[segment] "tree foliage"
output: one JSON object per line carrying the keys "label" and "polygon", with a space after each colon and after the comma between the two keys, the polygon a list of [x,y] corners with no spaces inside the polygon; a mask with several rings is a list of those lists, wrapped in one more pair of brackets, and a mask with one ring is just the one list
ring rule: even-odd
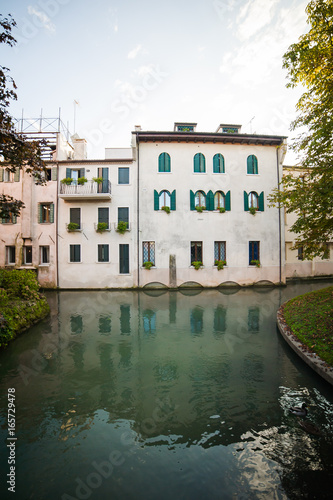
{"label": "tree foliage", "polygon": [[286,85],[293,88],[302,84],[306,89],[296,105],[297,115],[291,126],[291,130],[299,130],[291,148],[298,154],[301,169],[284,176],[280,190],[274,190],[269,200],[274,204],[281,203],[289,214],[295,212],[297,219],[290,229],[296,234],[295,248],[303,247],[304,257],[311,259],[316,256],[326,257],[327,248],[326,243],[332,239],[333,231],[333,69],[333,0],[312,0],[306,8],[309,31],[300,37],[297,43],[290,46],[283,59],[283,66],[288,72],[289,83]]}
{"label": "tree foliage", "polygon": [[[43,141],[30,141],[24,136],[16,132],[13,118],[10,115],[8,109],[11,101],[17,99],[16,88],[15,82],[9,74],[9,68],[0,65],[0,148],[1,166],[14,173],[17,169],[23,169],[34,177],[36,182],[42,184],[45,182],[45,164],[42,158],[42,149],[44,145]],[[16,41],[12,34],[12,30],[17,24],[9,14],[7,18],[0,15],[0,42],[13,47]],[[0,217],[8,217],[10,212],[18,216],[21,209],[24,205],[22,201],[16,200],[5,193],[0,195]]]}

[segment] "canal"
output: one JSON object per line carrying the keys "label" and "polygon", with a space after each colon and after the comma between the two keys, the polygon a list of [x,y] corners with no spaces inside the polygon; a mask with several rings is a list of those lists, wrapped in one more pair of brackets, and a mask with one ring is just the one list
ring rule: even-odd
{"label": "canal", "polygon": [[[50,500],[96,499],[137,500],[200,500],[331,498],[333,473],[333,392],[331,387],[302,362],[281,337],[276,328],[276,312],[280,304],[297,295],[329,285],[323,282],[277,288],[165,291],[75,291],[47,292],[51,315],[15,341],[0,353],[1,405],[1,477],[0,498]],[[300,419],[290,414],[289,408],[304,402],[309,405],[308,417]],[[9,400],[15,407],[14,440],[9,439],[8,410]],[[319,428],[319,435],[309,434],[301,425],[305,420]],[[9,490],[11,478],[15,485],[15,496]]]}

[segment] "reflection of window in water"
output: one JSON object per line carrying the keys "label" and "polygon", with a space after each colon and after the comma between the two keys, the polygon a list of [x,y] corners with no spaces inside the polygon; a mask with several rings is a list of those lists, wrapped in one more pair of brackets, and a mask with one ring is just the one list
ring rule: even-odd
{"label": "reflection of window in water", "polygon": [[103,334],[107,334],[111,332],[111,318],[106,316],[100,316],[99,319],[99,333]]}
{"label": "reflection of window in water", "polygon": [[130,306],[128,305],[120,305],[120,329],[122,334],[127,334],[131,332],[130,321]]}
{"label": "reflection of window in water", "polygon": [[226,310],[223,306],[218,306],[214,311],[214,331],[217,332],[224,332],[226,329]]}
{"label": "reflection of window in water", "polygon": [[191,332],[194,333],[201,333],[203,329],[203,309],[200,307],[196,307],[190,311],[190,322]]}
{"label": "reflection of window in water", "polygon": [[156,379],[160,381],[172,381],[178,378],[177,371],[177,366],[174,364],[167,364],[165,365],[158,365],[154,367],[155,375]]}
{"label": "reflection of window in water", "polygon": [[259,307],[250,307],[248,311],[248,330],[252,332],[258,332],[259,330]]}
{"label": "reflection of window in water", "polygon": [[143,320],[143,324],[144,332],[147,333],[156,333],[156,314],[154,311],[150,310],[144,310],[142,314]]}
{"label": "reflection of window in water", "polygon": [[81,315],[72,315],[70,320],[71,326],[71,332],[74,334],[81,334],[83,330],[83,320]]}

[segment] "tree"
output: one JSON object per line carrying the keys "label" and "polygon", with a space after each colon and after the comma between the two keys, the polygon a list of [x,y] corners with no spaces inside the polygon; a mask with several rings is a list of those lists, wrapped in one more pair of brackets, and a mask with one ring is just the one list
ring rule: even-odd
{"label": "tree", "polygon": [[[44,145],[44,141],[28,141],[26,137],[16,132],[14,122],[8,111],[11,100],[16,100],[17,98],[15,81],[9,75],[9,69],[0,65],[0,150],[1,166],[14,173],[17,169],[23,169],[34,177],[36,182],[42,184],[44,183],[46,168],[44,161],[42,159],[42,149]],[[5,194],[0,194],[0,218],[8,218],[10,214],[19,215],[21,210],[24,206],[23,202]],[[11,15],[4,17],[0,14],[0,43],[4,43],[12,47],[15,45],[16,41],[12,34],[12,29],[17,25]]]}
{"label": "tree", "polygon": [[287,69],[289,80],[287,87],[305,86],[306,90],[296,105],[297,115],[291,126],[291,130],[300,130],[291,147],[297,153],[301,168],[300,172],[284,176],[279,190],[275,189],[270,197],[270,201],[273,205],[280,204],[284,206],[287,213],[295,212],[297,219],[290,229],[296,234],[295,248],[303,247],[304,257],[311,259],[316,256],[327,257],[327,242],[332,239],[333,231],[333,0],[311,0],[306,9],[310,31],[300,37],[297,43],[290,46],[283,58],[283,67]]}

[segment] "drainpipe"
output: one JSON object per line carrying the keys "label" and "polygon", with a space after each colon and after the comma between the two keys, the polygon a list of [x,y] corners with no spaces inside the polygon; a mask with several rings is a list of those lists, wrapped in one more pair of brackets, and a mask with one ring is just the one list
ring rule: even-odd
{"label": "drainpipe", "polygon": [[136,136],[137,152],[137,285],[139,288],[140,284],[140,276],[139,255],[140,234],[139,229],[140,225],[139,216],[139,195],[140,191],[139,186],[140,175],[140,170],[139,165],[140,167],[139,142],[139,137],[137,132]]}
{"label": "drainpipe", "polygon": [[59,237],[58,233],[59,217],[59,162],[57,162],[57,182],[56,203],[56,253],[56,286],[58,289],[59,285],[59,261],[58,250],[59,242],[58,244]]}
{"label": "drainpipe", "polygon": [[[281,246],[282,242],[281,227],[281,205],[279,200],[278,207],[278,211],[279,231],[279,282],[281,285],[282,281],[282,250]],[[277,147],[276,150],[277,171],[277,183],[278,191],[280,194],[280,184],[279,163],[279,147]]]}

